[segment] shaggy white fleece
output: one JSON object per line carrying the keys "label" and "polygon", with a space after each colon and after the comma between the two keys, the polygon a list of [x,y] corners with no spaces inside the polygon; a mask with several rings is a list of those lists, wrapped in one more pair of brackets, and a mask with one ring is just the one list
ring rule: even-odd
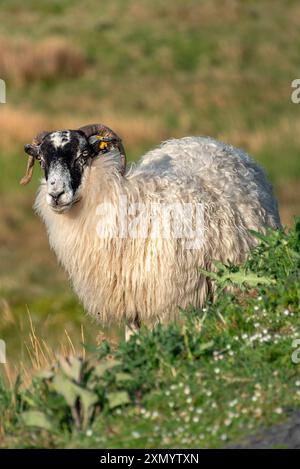
{"label": "shaggy white fleece", "polygon": [[[55,214],[46,203],[46,186],[43,180],[36,199],[35,208],[46,224],[51,246],[70,277],[74,287],[87,312],[104,323],[127,321],[131,323],[142,322],[150,325],[158,321],[164,322],[177,318],[178,309],[190,306],[201,307],[209,294],[213,295],[210,283],[199,271],[199,267],[210,271],[213,259],[238,263],[244,260],[247,252],[256,242],[249,232],[250,229],[263,232],[268,227],[281,228],[277,205],[263,171],[248,155],[240,150],[210,138],[187,137],[181,139],[166,141],[158,148],[146,154],[137,165],[132,166],[123,177],[118,170],[118,156],[115,151],[98,158],[93,163],[85,172],[80,191],[81,200],[67,213]],[[166,214],[159,213],[153,218],[153,207],[174,203],[182,207],[188,203],[195,209],[200,206],[201,236],[200,244],[191,246],[191,239],[166,236],[162,228]],[[120,198],[130,204],[129,214],[131,233],[137,233],[136,237],[127,235],[125,220],[120,220]],[[147,223],[140,236],[132,204],[142,204],[139,213],[146,217]],[[183,211],[177,221],[191,229],[195,224],[195,211],[192,218]]]}

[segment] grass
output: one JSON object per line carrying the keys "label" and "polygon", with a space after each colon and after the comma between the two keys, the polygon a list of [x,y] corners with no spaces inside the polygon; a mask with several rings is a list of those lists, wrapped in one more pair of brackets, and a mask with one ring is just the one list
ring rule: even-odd
{"label": "grass", "polygon": [[0,48],[4,51],[1,55],[0,67],[3,75],[8,80],[16,85],[22,85],[37,81],[52,82],[58,76],[64,78],[77,76],[83,73],[85,65],[84,57],[73,47],[58,38],[50,38],[38,44],[33,43],[26,41],[13,43],[11,40],[1,38]]}
{"label": "grass", "polygon": [[[0,176],[0,188],[16,190],[19,174],[24,170],[20,160],[24,143],[31,140],[32,135],[43,128],[75,127],[93,121],[103,121],[115,129],[123,136],[130,158],[134,159],[144,151],[166,138],[190,134],[211,135],[247,149],[265,166],[281,196],[280,187],[299,180],[298,138],[299,126],[298,106],[291,102],[291,81],[298,75],[298,57],[294,52],[299,41],[296,20],[299,10],[297,0],[290,0],[288,9],[280,0],[273,1],[271,12],[269,0],[247,2],[227,0],[221,4],[215,0],[199,2],[194,0],[169,2],[140,0],[118,0],[114,2],[89,0],[83,5],[80,1],[44,2],[11,0],[1,4],[0,44],[3,50],[0,60],[1,77],[7,82],[7,103],[0,108],[0,155],[6,169]],[[289,224],[291,220],[282,197],[284,222]]]}
{"label": "grass", "polygon": [[[88,356],[60,358],[53,366],[34,376],[29,386],[22,388],[20,376],[10,390],[2,386],[0,393],[0,406],[2,418],[2,447],[53,447],[126,448],[219,447],[236,442],[243,436],[286,419],[291,412],[300,407],[300,381],[299,366],[291,360],[295,347],[294,340],[300,337],[299,321],[300,223],[298,218],[293,229],[287,233],[271,232],[266,236],[257,234],[260,243],[252,252],[243,266],[220,266],[214,277],[219,289],[219,297],[215,304],[209,304],[201,310],[182,311],[182,321],[165,326],[159,325],[152,331],[144,329],[128,342],[122,342],[112,349],[108,341],[103,341],[99,347],[92,349],[86,346]],[[37,347],[34,330],[32,325],[33,348]],[[223,289],[235,285],[235,294]]]}
{"label": "grass", "polygon": [[[299,214],[300,176],[298,137],[300,128],[299,107],[291,102],[291,83],[299,74],[299,36],[298,31],[299,3],[294,0],[285,3],[279,0],[220,1],[214,0],[158,0],[72,1],[2,0],[1,5],[0,42],[0,78],[7,82],[7,104],[0,106],[0,338],[6,341],[10,366],[0,368],[6,386],[21,372],[26,385],[30,383],[32,374],[43,368],[47,361],[52,362],[64,351],[69,354],[72,350],[66,331],[76,351],[82,356],[82,327],[86,343],[95,348],[110,336],[114,344],[120,340],[121,331],[105,331],[85,317],[66,279],[49,248],[43,226],[31,210],[40,175],[37,167],[31,186],[22,189],[18,183],[25,170],[24,145],[41,129],[74,128],[90,122],[103,122],[115,129],[123,138],[130,160],[136,160],[138,156],[164,139],[186,135],[210,135],[249,151],[266,169],[275,187],[284,224],[291,227],[293,215]],[[156,426],[161,426],[163,434],[168,434],[165,418],[152,418],[165,391],[159,391],[159,384],[167,391],[167,384],[159,381],[155,389],[143,418],[134,405],[120,410],[128,416],[118,422],[113,412],[108,412],[106,420],[97,419],[93,425],[112,429],[108,442],[98,442],[81,431],[80,436],[67,433],[64,441],[61,432],[52,444],[77,445],[81,437],[85,445],[118,444],[118,431],[125,446],[125,432],[132,445],[142,445],[144,437],[133,439],[129,429],[141,426],[154,435]],[[179,419],[190,418],[183,430],[185,436],[191,427],[202,431],[202,423],[194,422],[185,405],[186,415]],[[184,385],[195,371],[185,360],[181,379]],[[209,353],[202,362],[204,377],[194,378],[193,386],[199,387],[208,372],[203,362],[212,360]],[[222,323],[213,315],[204,319],[214,333],[213,324],[222,330]],[[25,444],[34,446],[37,436],[28,430]],[[219,436],[214,439],[201,438],[203,445],[220,445]],[[153,339],[155,349],[169,332],[161,332]],[[265,420],[264,414],[261,419],[247,420],[247,425],[255,427]],[[4,444],[18,444],[18,437],[15,441],[8,432]],[[41,444],[50,444],[49,435],[42,436]],[[16,416],[15,409],[7,405],[6,422],[10,411]],[[204,424],[212,429],[212,415]],[[280,418],[279,414],[269,413],[270,419]],[[31,338],[34,332],[40,347]],[[277,381],[268,375],[270,382],[277,385]],[[233,312],[232,321],[240,324]]]}

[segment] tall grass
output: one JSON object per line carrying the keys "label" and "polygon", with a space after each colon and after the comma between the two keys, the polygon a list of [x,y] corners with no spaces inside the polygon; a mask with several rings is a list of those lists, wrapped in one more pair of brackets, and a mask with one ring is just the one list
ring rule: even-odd
{"label": "tall grass", "polygon": [[28,83],[36,81],[51,81],[69,77],[74,77],[82,75],[86,67],[86,61],[82,52],[71,44],[60,38],[52,37],[47,38],[38,43],[31,42],[30,40],[24,38],[17,40],[0,37],[0,47],[1,51],[0,60],[0,66],[1,74],[10,84],[17,85],[25,85]]}

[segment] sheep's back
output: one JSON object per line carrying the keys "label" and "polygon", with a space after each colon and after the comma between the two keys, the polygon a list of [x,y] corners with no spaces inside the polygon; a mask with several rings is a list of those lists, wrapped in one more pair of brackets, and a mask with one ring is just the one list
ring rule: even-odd
{"label": "sheep's back", "polygon": [[148,152],[132,170],[130,177],[145,181],[156,180],[158,188],[166,189],[166,197],[171,199],[173,192],[175,198],[180,194],[189,198],[192,193],[192,199],[209,207],[227,209],[234,214],[240,213],[245,222],[246,227],[252,229],[262,229],[268,227],[279,228],[281,226],[277,203],[274,197],[272,187],[261,167],[244,151],[209,137],[184,137],[186,138],[168,140],[152,151]]}

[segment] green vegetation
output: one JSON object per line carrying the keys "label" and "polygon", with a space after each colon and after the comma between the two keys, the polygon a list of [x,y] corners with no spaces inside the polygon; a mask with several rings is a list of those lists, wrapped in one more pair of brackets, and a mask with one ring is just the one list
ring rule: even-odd
{"label": "green vegetation", "polygon": [[[220,291],[218,300],[202,309],[182,312],[182,321],[167,326],[159,325],[152,331],[144,329],[127,343],[121,342],[114,351],[106,340],[96,350],[89,350],[89,359],[62,358],[50,368],[34,376],[29,388],[21,389],[20,377],[11,391],[0,388],[0,411],[4,435],[1,446],[26,447],[151,447],[219,447],[237,440],[241,437],[286,418],[288,412],[300,407],[300,380],[299,365],[293,363],[292,356],[295,348],[294,339],[300,338],[299,317],[300,283],[300,218],[287,234],[281,232],[271,232],[267,235],[257,235],[260,241],[243,266],[221,266],[214,278]],[[234,293],[226,291],[225,287],[234,287]]]}

